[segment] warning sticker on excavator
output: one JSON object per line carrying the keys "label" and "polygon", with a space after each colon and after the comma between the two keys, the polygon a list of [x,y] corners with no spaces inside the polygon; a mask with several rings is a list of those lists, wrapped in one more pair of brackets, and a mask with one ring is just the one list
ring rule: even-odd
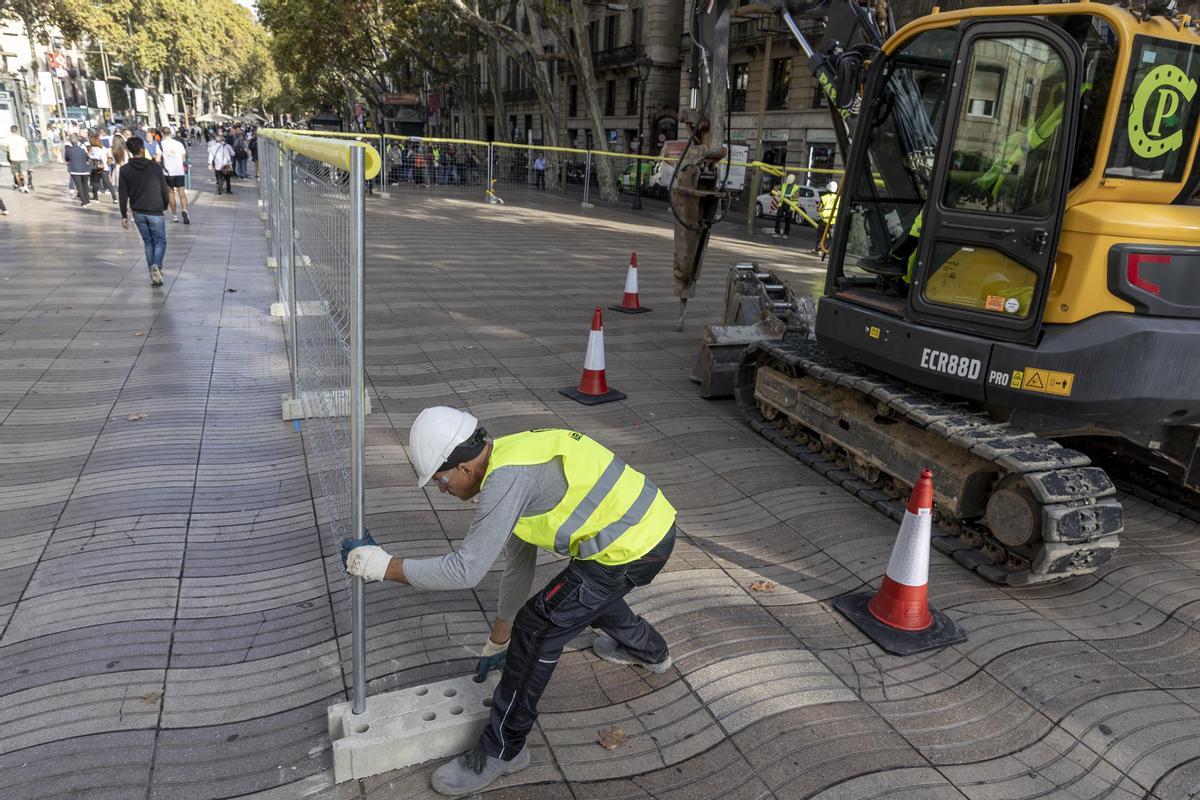
{"label": "warning sticker on excavator", "polygon": [[1013,376],[1012,387],[1034,392],[1050,394],[1067,397],[1071,395],[1075,374],[1071,373],[1026,367],[1023,371],[1014,371]]}

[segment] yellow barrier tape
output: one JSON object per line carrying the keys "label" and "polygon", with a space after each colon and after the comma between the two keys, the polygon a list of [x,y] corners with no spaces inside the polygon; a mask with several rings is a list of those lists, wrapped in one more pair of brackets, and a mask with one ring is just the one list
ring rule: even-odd
{"label": "yellow barrier tape", "polygon": [[378,174],[382,165],[380,154],[368,144],[361,142],[340,142],[326,141],[307,132],[301,133],[276,129],[260,129],[259,135],[278,142],[291,151],[304,155],[348,172],[351,167],[351,147],[362,147],[364,155],[364,180],[370,180]]}

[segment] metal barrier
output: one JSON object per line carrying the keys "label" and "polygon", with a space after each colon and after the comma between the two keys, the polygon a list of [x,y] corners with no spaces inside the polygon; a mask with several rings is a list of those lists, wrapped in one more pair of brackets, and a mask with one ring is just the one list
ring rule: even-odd
{"label": "metal barrier", "polygon": [[[369,146],[263,129],[259,143],[263,174],[261,189],[276,264],[292,379],[291,397],[284,401],[284,418],[298,420],[319,486],[318,524],[325,529],[338,553],[342,541],[364,538],[365,415],[370,412],[365,387],[364,321],[364,197],[367,181],[379,172],[379,155]],[[353,712],[365,711],[365,661],[364,584],[361,578],[347,578],[353,629]]]}
{"label": "metal barrier", "polygon": [[[587,209],[604,198],[600,185],[601,162],[611,165],[615,184],[609,200],[624,206],[638,193],[637,180],[641,172],[641,198],[663,204],[668,200],[671,175],[676,158],[501,142],[446,138],[311,131],[304,135],[356,140],[371,144],[380,154],[384,163],[377,182],[384,194],[438,191],[477,197],[492,202],[516,203],[531,202],[548,196],[577,201]],[[735,190],[749,216],[747,223],[753,225],[753,212],[758,195],[765,194],[788,173],[810,181],[819,176],[842,176],[843,170],[808,167],[776,166],[759,161],[745,162],[730,161],[729,168],[741,173],[740,190]]]}

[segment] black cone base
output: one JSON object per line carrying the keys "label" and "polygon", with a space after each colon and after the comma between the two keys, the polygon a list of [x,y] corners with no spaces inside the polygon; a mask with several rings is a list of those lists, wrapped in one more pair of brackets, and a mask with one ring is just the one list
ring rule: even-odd
{"label": "black cone base", "polygon": [[933,624],[925,631],[912,632],[895,629],[883,624],[872,615],[867,606],[873,595],[865,593],[840,596],[834,600],[834,607],[883,650],[894,655],[903,656],[938,649],[967,640],[967,635],[956,623],[941,612],[931,607],[930,612],[933,618]]}
{"label": "black cone base", "polygon": [[601,395],[591,395],[582,393],[575,387],[559,389],[559,393],[582,404],[589,405],[597,405],[609,402],[626,399],[626,395],[619,391],[612,389]]}
{"label": "black cone base", "polygon": [[640,314],[649,312],[652,310],[647,307],[641,307],[633,309],[628,308],[618,305],[611,305],[607,308],[614,311],[627,314]]}

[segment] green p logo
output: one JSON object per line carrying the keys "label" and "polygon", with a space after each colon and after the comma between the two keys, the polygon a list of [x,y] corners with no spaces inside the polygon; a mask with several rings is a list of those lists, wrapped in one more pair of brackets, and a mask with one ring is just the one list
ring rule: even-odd
{"label": "green p logo", "polygon": [[1143,158],[1156,158],[1180,148],[1183,144],[1182,107],[1196,96],[1197,82],[1188,78],[1180,68],[1172,65],[1164,65],[1154,68],[1142,81],[1135,92],[1128,119],[1128,137],[1134,153]]}

